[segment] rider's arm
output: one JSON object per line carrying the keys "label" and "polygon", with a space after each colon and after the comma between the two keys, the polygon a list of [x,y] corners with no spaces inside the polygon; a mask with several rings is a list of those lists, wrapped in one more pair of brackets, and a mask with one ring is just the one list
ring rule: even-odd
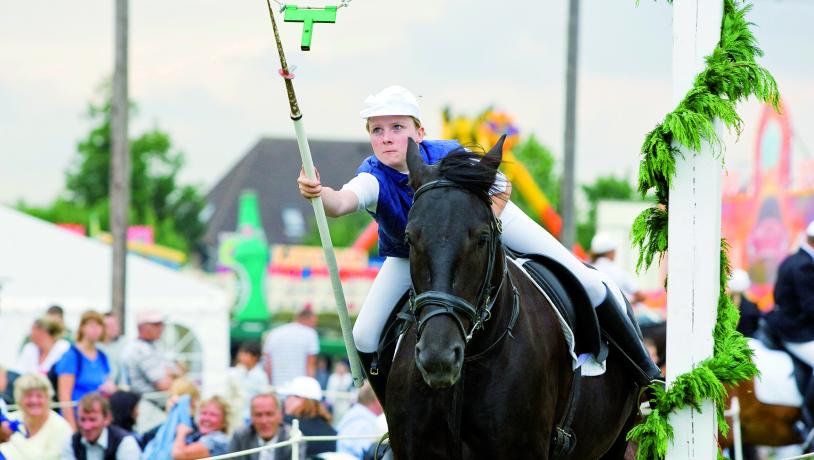
{"label": "rider's arm", "polygon": [[329,217],[337,217],[351,213],[357,210],[359,202],[357,195],[348,190],[335,190],[329,187],[321,185],[320,179],[318,171],[316,171],[316,179],[309,179],[306,175],[302,168],[297,182],[301,195],[306,198],[310,198],[321,197],[326,213]]}

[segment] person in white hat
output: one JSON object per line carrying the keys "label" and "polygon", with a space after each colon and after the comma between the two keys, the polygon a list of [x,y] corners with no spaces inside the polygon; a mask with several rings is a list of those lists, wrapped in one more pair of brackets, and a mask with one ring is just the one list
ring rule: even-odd
{"label": "person in white hat", "polygon": [[[767,317],[770,327],[779,335],[788,351],[810,366],[814,367],[814,220],[811,220],[805,231],[805,237],[801,241],[799,250],[782,261],[778,269],[774,290],[775,307]],[[804,428],[807,433],[814,429],[814,378],[805,396],[802,413]]]}
{"label": "person in white hat", "polygon": [[[283,398],[284,422],[291,423],[296,417],[300,422],[299,427],[305,436],[336,436],[336,431],[331,425],[332,417],[322,403],[322,390],[317,380],[308,376],[301,376],[291,380],[278,391],[279,395]],[[336,441],[313,441],[306,444],[306,458],[312,458],[321,453],[336,451]]]}
{"label": "person in white hat", "polygon": [[737,326],[737,330],[747,337],[754,337],[759,325],[760,319],[764,316],[758,307],[748,296],[748,291],[751,285],[751,280],[747,271],[739,268],[733,270],[729,278],[727,286],[728,293],[734,304],[740,311],[740,318]]}
{"label": "person in white hat", "polygon": [[632,275],[616,262],[616,255],[619,245],[616,239],[608,233],[600,231],[596,233],[592,239],[590,248],[592,263],[594,267],[608,277],[618,286],[629,301],[634,304],[645,300],[644,294],[640,289],[635,279]]}
{"label": "person in white hat", "polygon": [[[306,198],[322,197],[327,215],[336,217],[358,211],[367,211],[379,224],[379,255],[386,258],[357,317],[353,333],[360,356],[366,368],[373,362],[380,335],[393,308],[410,286],[409,250],[404,241],[404,233],[409,209],[412,204],[412,191],[408,185],[407,150],[409,138],[418,143],[420,156],[428,164],[434,164],[453,151],[463,149],[457,141],[426,140],[417,98],[402,86],[390,86],[367,98],[360,116],[365,119],[373,153],[360,164],[355,177],[338,190],[321,185],[318,173],[316,179],[308,179],[302,171],[298,179],[299,192]],[[606,285],[596,271],[587,267],[545,230],[509,201],[511,184],[499,173],[492,194],[492,210],[500,217],[502,225],[502,242],[512,250],[525,254],[540,254],[555,260],[573,273],[583,286],[604,328],[625,350],[649,380],[661,379],[660,372],[641,343],[636,328],[617,304],[624,299],[617,287]],[[368,377],[383,407],[386,403],[384,391],[386,374],[377,370]]]}

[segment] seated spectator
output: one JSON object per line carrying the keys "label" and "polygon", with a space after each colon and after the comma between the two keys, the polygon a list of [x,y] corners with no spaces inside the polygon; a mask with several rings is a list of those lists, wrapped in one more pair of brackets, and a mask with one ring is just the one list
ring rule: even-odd
{"label": "seated spectator", "polygon": [[104,316],[106,332],[104,340],[98,346],[104,351],[108,358],[111,369],[111,378],[115,383],[119,383],[125,380],[121,374],[121,355],[126,342],[125,338],[121,333],[121,329],[118,317],[111,312],[106,312]]}
{"label": "seated spectator", "polygon": [[229,376],[237,394],[234,400],[238,401],[240,405],[235,407],[240,408],[239,413],[240,419],[244,421],[249,419],[249,403],[253,396],[267,390],[269,384],[268,375],[259,363],[262,355],[260,344],[256,342],[244,342],[240,347],[237,353],[235,366],[229,370]]}
{"label": "seated spectator", "polygon": [[55,321],[50,317],[46,316],[35,320],[31,328],[29,342],[24,345],[19,353],[15,367],[20,374],[37,373],[45,375],[70,347],[70,343],[62,337],[64,330],[62,323]]}
{"label": "seated spectator", "polygon": [[[335,436],[336,432],[331,425],[332,417],[321,403],[322,393],[318,381],[312,377],[302,376],[292,380],[278,392],[285,399],[283,403],[285,417],[284,419],[288,424],[295,418],[299,420],[299,428],[304,436]],[[336,441],[309,441],[306,446],[306,457],[312,457],[324,452],[336,452]]]}
{"label": "seated spectator", "polygon": [[99,393],[93,392],[83,396],[78,403],[78,431],[69,438],[63,447],[60,460],[78,460],[97,459],[126,460],[140,460],[141,450],[135,438],[126,431],[111,424],[111,412],[108,400]]}
{"label": "seated spectator", "polygon": [[[195,410],[200,400],[200,393],[196,384],[186,377],[182,377],[173,381],[170,386],[167,400],[164,409],[168,414],[176,403],[184,396],[189,396],[189,406],[187,411],[192,415],[193,419],[191,420],[193,431],[198,430],[194,420]],[[156,436],[161,428],[166,422],[154,426],[143,434],[141,444],[143,448]],[[141,419],[143,415],[141,408],[146,406],[149,407],[154,405],[150,402],[145,402],[143,397],[137,408],[139,416],[137,419],[137,425],[141,423]]]}
{"label": "seated spectator", "polygon": [[[286,441],[290,438],[290,426],[283,423],[283,419],[276,396],[271,393],[261,393],[254,396],[250,402],[250,412],[251,424],[236,431],[229,444],[228,451],[232,453]],[[282,447],[236,457],[236,460],[287,460],[291,458],[291,446]],[[300,449],[300,459],[305,459],[305,449]]]}
{"label": "seated spectator", "polygon": [[765,316],[758,307],[747,295],[749,289],[751,285],[751,280],[748,272],[742,269],[733,270],[727,285],[729,295],[740,312],[740,317],[737,326],[737,331],[742,333],[745,337],[754,337],[761,319]]}
{"label": "seated spectator", "polygon": [[227,403],[219,397],[215,396],[202,402],[199,411],[197,431],[184,423],[177,426],[175,440],[172,449],[172,460],[190,460],[219,455],[227,453],[228,449],[229,438],[227,434],[228,428],[229,408]]}
{"label": "seated spectator", "polygon": [[[380,404],[368,382],[366,382],[359,390],[357,403],[353,405],[340,421],[337,427],[338,435],[342,437],[379,436],[384,434],[378,420],[383,411]],[[339,439],[337,447],[338,452],[348,453],[361,460],[364,456],[366,451],[375,446],[375,439]]]}
{"label": "seated spectator", "polygon": [[141,396],[133,392],[118,390],[110,396],[110,404],[112,420],[111,424],[124,430],[131,435],[141,444],[141,437],[136,433],[134,429],[138,415],[138,406]]}
{"label": "seated spectator", "polygon": [[[85,312],[81,317],[75,345],[71,346],[54,366],[54,370],[57,377],[57,392],[59,403],[68,404],[72,401],[78,401],[87,393],[99,391],[105,394],[111,394],[117,389],[110,377],[110,367],[105,353],[98,349],[97,345],[105,336],[105,325],[103,315],[91,310]],[[75,411],[71,410],[61,410],[62,415],[75,431],[76,430]]]}
{"label": "seated spectator", "polygon": [[58,460],[63,444],[70,438],[72,432],[69,424],[58,414],[48,408],[53,396],[53,391],[50,383],[46,377],[39,374],[27,374],[18,378],[14,384],[14,398],[18,403],[21,410],[9,414],[9,418],[13,420],[19,420],[23,422],[27,435],[17,432],[12,434],[5,422],[0,430],[0,453],[8,460]]}

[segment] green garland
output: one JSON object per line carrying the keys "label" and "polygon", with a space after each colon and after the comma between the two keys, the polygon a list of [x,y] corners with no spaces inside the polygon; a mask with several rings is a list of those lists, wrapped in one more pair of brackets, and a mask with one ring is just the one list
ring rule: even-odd
{"label": "green garland", "polygon": [[[742,121],[736,111],[736,103],[752,95],[765,102],[769,101],[777,111],[779,98],[776,82],[769,72],[756,63],[755,58],[762,55],[745,17],[752,5],[738,7],[734,0],[724,0],[721,39],[713,53],[705,58],[706,68],[696,76],[692,88],[674,110],[646,136],[642,147],[643,157],[640,167],[638,188],[643,197],[653,189],[658,205],[642,212],[633,223],[632,241],[640,249],[637,270],[649,268],[657,254],[660,259],[667,250],[668,212],[669,190],[676,166],[676,156],[681,154],[673,144],[678,143],[698,152],[704,142],[711,143],[716,155],[723,151],[722,142],[716,134],[714,120],[719,119],[729,128],[741,133]],[[627,439],[638,442],[637,460],[663,459],[666,454],[668,441],[673,439],[673,430],[669,423],[669,415],[680,408],[692,407],[700,411],[703,399],[715,402],[719,429],[725,435],[728,431],[724,411],[727,393],[724,385],[735,385],[756,375],[758,371],[751,360],[752,353],[745,339],[736,329],[739,312],[724,291],[731,270],[727,257],[728,244],[722,239],[720,258],[720,289],[714,338],[714,354],[689,372],[681,375],[665,390],[654,385],[654,411],[628,433]]]}

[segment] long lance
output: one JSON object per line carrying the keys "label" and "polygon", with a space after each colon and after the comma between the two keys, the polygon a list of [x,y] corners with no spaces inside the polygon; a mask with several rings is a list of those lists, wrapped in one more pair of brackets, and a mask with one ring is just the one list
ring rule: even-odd
{"label": "long lance", "polygon": [[[353,380],[356,387],[362,387],[364,378],[351,331],[351,325],[332,242],[328,228],[327,220],[321,197],[311,198],[311,200],[330,277],[344,341],[350,364]],[[284,78],[290,109],[290,116],[294,124],[299,149],[304,170],[308,178],[313,180],[316,176],[309,145],[302,122],[303,116],[299,108],[293,86],[292,77],[289,71],[270,1],[266,0],[281,64],[281,74]]]}

